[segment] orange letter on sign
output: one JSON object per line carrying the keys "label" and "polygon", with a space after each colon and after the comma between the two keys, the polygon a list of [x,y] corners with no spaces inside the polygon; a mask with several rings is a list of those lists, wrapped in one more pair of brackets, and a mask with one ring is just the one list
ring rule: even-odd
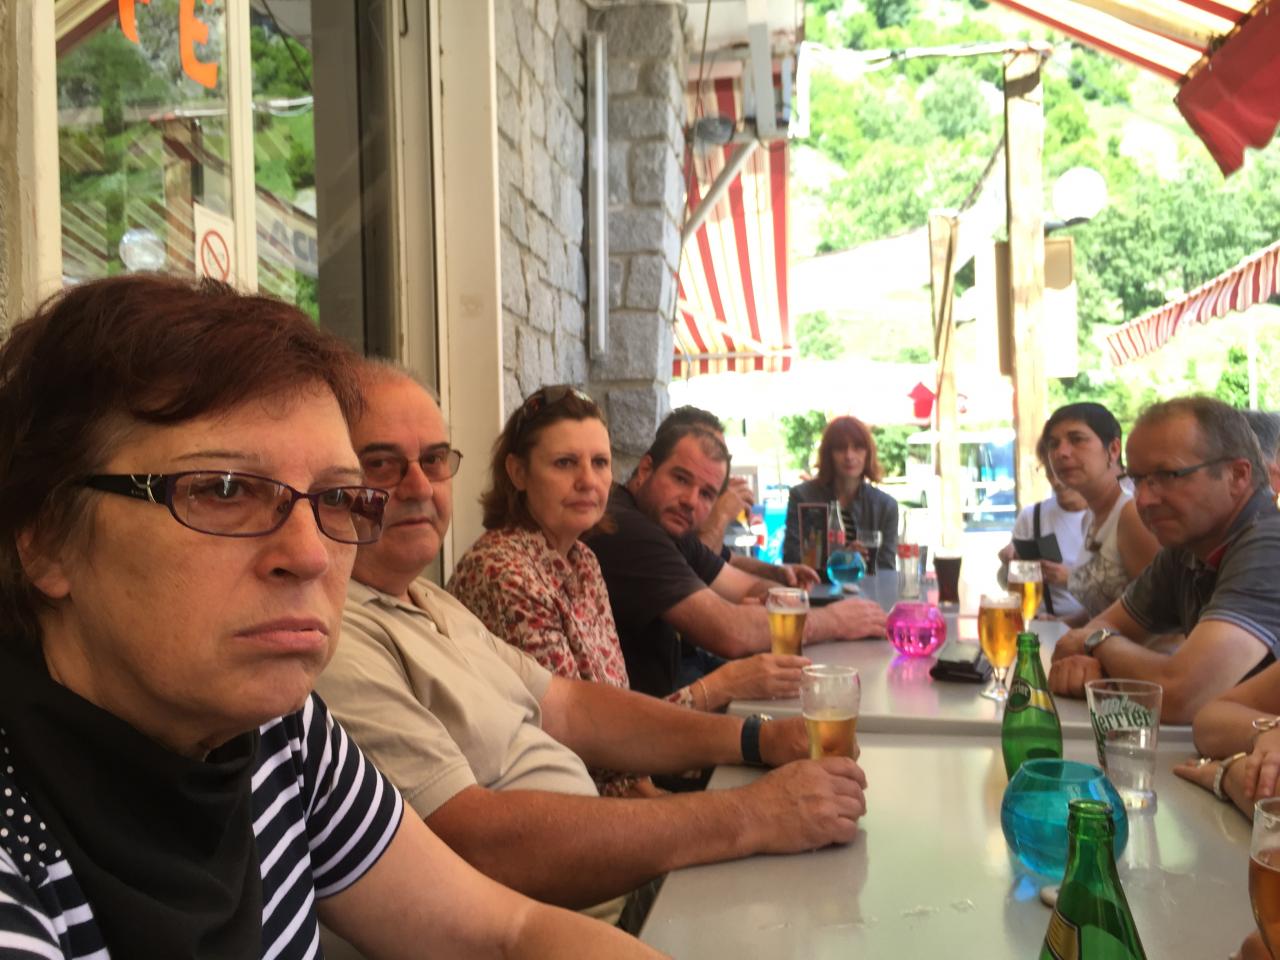
{"label": "orange letter on sign", "polygon": [[180,0],[180,46],[181,60],[184,72],[194,81],[210,89],[216,88],[218,69],[217,63],[208,63],[198,60],[195,53],[195,44],[207,44],[209,34],[208,25],[195,16],[195,0]]}
{"label": "orange letter on sign", "polygon": [[[118,12],[122,33],[132,42],[136,44],[140,43],[137,31],[136,19],[135,0],[118,0]],[[149,4],[151,0],[139,0],[144,4]]]}

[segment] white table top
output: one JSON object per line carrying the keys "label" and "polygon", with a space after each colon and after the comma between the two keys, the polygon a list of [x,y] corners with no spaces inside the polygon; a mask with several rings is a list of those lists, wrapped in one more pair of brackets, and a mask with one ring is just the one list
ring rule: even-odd
{"label": "white table top", "polygon": [[[1024,958],[1037,956],[1050,916],[1030,878],[1010,857],[999,824],[999,805],[1007,782],[997,738],[864,734],[860,726],[861,762],[868,775],[868,812],[852,845],[790,856],[763,856],[676,871],[667,877],[640,936],[643,941],[682,960],[770,958],[885,958],[944,957]],[[1247,885],[1250,825],[1243,816],[1202,789],[1176,778],[1169,768],[1184,752],[1173,744],[1159,750],[1156,813],[1130,816],[1130,838],[1118,871],[1148,957],[1226,958],[1253,927]],[[741,785],[760,775],[754,768],[722,767],[714,774],[710,789]],[[1082,740],[1066,741],[1067,757],[1094,762],[1092,745]]]}
{"label": "white table top", "polygon": [[[934,657],[914,658],[899,655],[886,640],[865,640],[807,645],[803,652],[815,662],[855,666],[860,674],[862,696],[858,732],[910,733],[919,732],[963,736],[984,736],[1000,730],[1004,706],[979,695],[984,685],[933,680],[929,675]],[[1056,704],[1065,738],[1092,738],[1086,701],[1057,697]],[[733,701],[728,712],[742,716],[761,712],[776,716],[798,716],[801,712],[798,699]],[[976,612],[960,617],[954,609],[947,611],[948,637],[977,647],[978,640]],[[1040,636],[1042,659],[1047,673],[1054,645],[1067,628],[1059,621],[1036,620],[1030,628]],[[896,595],[896,573],[878,574],[864,592],[890,608]],[[1191,726],[1162,725],[1161,742],[1191,745]]]}

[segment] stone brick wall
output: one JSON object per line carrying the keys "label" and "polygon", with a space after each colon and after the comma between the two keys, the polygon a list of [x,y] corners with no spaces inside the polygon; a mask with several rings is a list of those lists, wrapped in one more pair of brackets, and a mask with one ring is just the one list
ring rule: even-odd
{"label": "stone brick wall", "polygon": [[590,388],[594,396],[606,403],[616,458],[623,473],[648,447],[658,422],[667,411],[673,342],[672,326],[685,189],[682,176],[685,54],[681,7],[665,4],[617,4],[596,14],[598,27],[607,34],[608,62],[610,315],[608,355],[592,360]]}
{"label": "stone brick wall", "polygon": [[587,288],[584,256],[585,164],[585,38],[589,11],[583,0],[495,0],[501,241],[501,275],[505,413],[512,411],[526,395],[546,383],[586,384],[588,371],[585,331]]}
{"label": "stone brick wall", "polygon": [[[593,11],[581,0],[495,0],[499,155],[504,402],[507,414],[541,384],[567,382],[586,387],[608,411],[616,454],[625,468],[646,448],[666,407],[672,348],[671,322],[684,191],[682,182],[684,42],[680,6],[623,0]],[[609,64],[609,140],[610,347],[605,357],[588,360],[586,322],[588,297],[585,255],[585,34],[589,26],[606,32]]]}

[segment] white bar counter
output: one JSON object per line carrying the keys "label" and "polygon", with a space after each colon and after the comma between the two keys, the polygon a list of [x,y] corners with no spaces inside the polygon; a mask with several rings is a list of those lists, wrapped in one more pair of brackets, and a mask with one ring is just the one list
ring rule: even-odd
{"label": "white bar counter", "polygon": [[[947,957],[1026,958],[1037,956],[1050,915],[1030,878],[1009,855],[1000,826],[999,805],[1007,782],[997,737],[863,734],[860,720],[861,764],[868,774],[868,812],[853,844],[804,854],[760,857],[680,870],[667,877],[640,936],[643,941],[682,960],[750,960]],[[1253,927],[1247,885],[1250,824],[1233,806],[1216,800],[1209,792],[1177,778],[1169,768],[1186,753],[1176,744],[1160,749],[1156,782],[1158,801],[1155,814],[1130,814],[1130,838],[1118,871],[1148,958],[1225,958]],[[710,789],[740,786],[761,774],[750,767],[721,767],[712,778]],[[1091,742],[1066,740],[1066,757],[1097,763]]]}

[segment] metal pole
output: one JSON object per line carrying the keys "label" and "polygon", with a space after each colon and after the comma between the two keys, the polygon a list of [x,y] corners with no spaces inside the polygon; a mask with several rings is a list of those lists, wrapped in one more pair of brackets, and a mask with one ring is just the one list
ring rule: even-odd
{"label": "metal pole", "polygon": [[692,211],[682,229],[681,240],[682,248],[696,232],[720,198],[736,177],[759,145],[759,140],[752,139],[742,143],[708,190],[696,210]]}

